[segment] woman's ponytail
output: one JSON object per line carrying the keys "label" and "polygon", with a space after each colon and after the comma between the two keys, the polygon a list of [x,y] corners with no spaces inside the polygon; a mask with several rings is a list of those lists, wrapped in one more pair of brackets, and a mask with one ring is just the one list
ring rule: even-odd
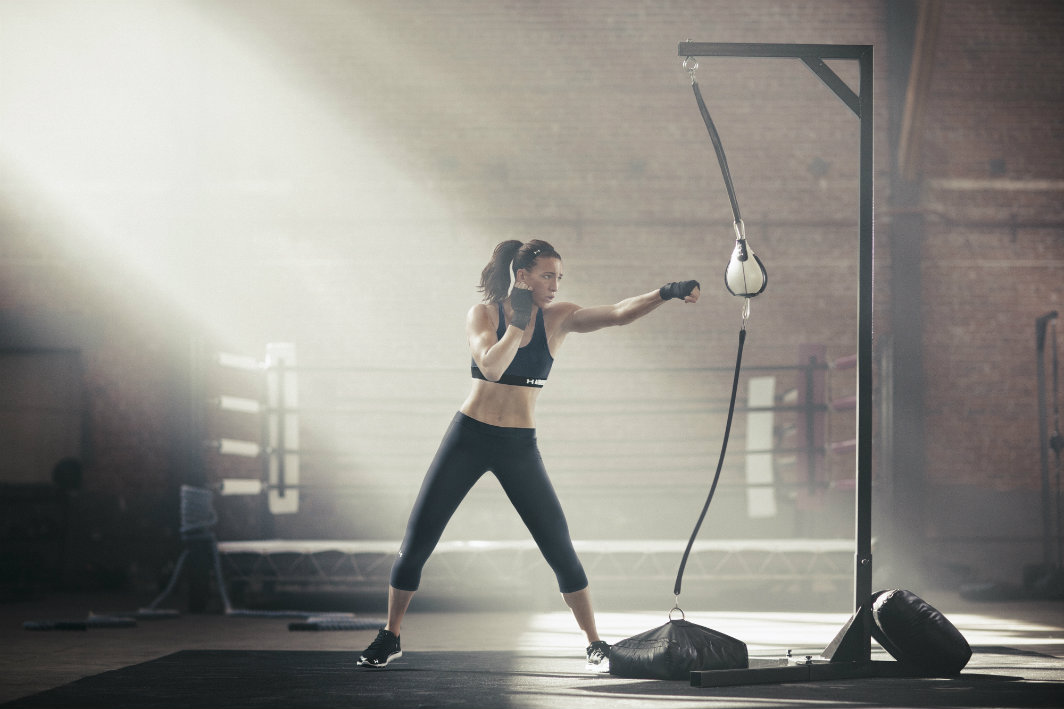
{"label": "woman's ponytail", "polygon": [[510,267],[513,260],[522,246],[522,242],[517,240],[508,240],[500,243],[496,246],[491,259],[482,271],[478,290],[483,293],[485,302],[500,302],[508,296],[511,282],[511,272]]}

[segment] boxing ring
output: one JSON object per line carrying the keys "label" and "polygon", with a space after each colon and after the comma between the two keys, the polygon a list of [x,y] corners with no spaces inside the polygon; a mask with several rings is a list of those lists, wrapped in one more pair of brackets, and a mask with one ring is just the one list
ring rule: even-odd
{"label": "boxing ring", "polygon": [[[209,484],[223,520],[229,500],[255,498],[281,536],[247,539],[222,535],[217,547],[225,583],[250,593],[384,591],[400,538],[373,538],[359,535],[287,537],[285,521],[320,513],[319,500],[330,497],[351,517],[370,515],[371,499],[399,498],[389,515],[400,521],[417,488],[419,474],[431,456],[430,447],[416,453],[381,439],[392,417],[403,417],[407,407],[388,398],[394,384],[377,369],[299,363],[292,343],[267,344],[264,357],[204,352],[207,370],[199,397],[215,414],[204,414]],[[747,367],[737,429],[745,445],[737,445],[722,488],[739,510],[736,525],[749,520],[744,536],[709,534],[694,546],[686,577],[709,588],[741,584],[810,589],[815,585],[843,588],[851,579],[852,543],[838,524],[829,537],[814,522],[824,514],[825,495],[851,500],[855,483],[846,462],[855,447],[852,414],[856,404],[851,376],[857,357],[848,354],[829,360],[825,346],[812,344],[799,347],[791,364]],[[682,537],[686,517],[654,538],[627,538],[654,529],[667,498],[648,498],[655,486],[694,499],[700,494],[713,443],[664,430],[649,432],[649,438],[675,437],[664,444],[676,457],[658,463],[675,477],[640,488],[631,481],[647,485],[642,455],[661,459],[661,446],[644,455],[637,451],[647,443],[627,440],[623,430],[612,440],[556,442],[549,434],[542,445],[564,501],[589,493],[580,489],[591,485],[599,498],[630,499],[643,506],[623,537],[615,527],[600,538],[574,537],[575,546],[588,573],[598,588],[668,582],[686,542]],[[477,518],[479,525],[492,527],[491,537],[467,528],[446,534],[424,570],[426,588],[458,593],[489,585],[503,591],[525,587],[547,569],[540,553],[521,527],[499,531],[496,521]],[[714,391],[729,368],[674,369],[658,376],[667,392],[641,394],[641,408],[682,409],[700,422],[719,419],[725,407],[714,397],[694,397],[678,403],[667,391],[707,378],[706,391]],[[575,380],[550,415],[569,427],[568,419],[631,417],[629,400],[600,397],[593,373],[576,370],[562,374]],[[342,430],[362,429],[366,448],[325,450],[300,429],[321,428],[323,420]],[[372,474],[335,475],[365,455]],[[427,417],[445,421],[454,398],[440,394],[439,411],[431,410]],[[405,470],[408,482],[371,482]],[[587,447],[616,450],[612,457],[584,454]],[[489,488],[482,497],[498,504],[500,492]],[[427,381],[440,377],[431,370],[420,375]],[[336,397],[343,391],[357,392],[357,398]]]}
{"label": "boxing ring", "polygon": [[[387,587],[390,569],[398,547],[398,541],[282,540],[219,541],[218,546],[226,583],[256,592],[346,591],[363,588],[383,591]],[[805,581],[844,583],[851,577],[852,542],[842,539],[752,539],[696,541],[692,551],[685,577],[695,582],[720,583],[743,581],[795,583]],[[530,579],[544,574],[544,562],[536,545],[532,540],[484,541],[441,541],[423,573],[427,588],[439,583],[449,590],[470,590],[483,585],[479,580],[489,575],[499,589],[527,587]],[[627,583],[632,580],[669,582],[675,575],[675,566],[686,539],[667,540],[573,540],[588,575],[599,585]]]}

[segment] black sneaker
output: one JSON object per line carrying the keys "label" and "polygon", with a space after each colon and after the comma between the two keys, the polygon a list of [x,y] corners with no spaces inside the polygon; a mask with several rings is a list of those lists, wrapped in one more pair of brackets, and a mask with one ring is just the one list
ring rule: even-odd
{"label": "black sneaker", "polygon": [[610,672],[610,664],[609,660],[610,648],[609,644],[604,641],[599,640],[591,643],[587,648],[587,663],[585,668],[587,672],[604,673]]}
{"label": "black sneaker", "polygon": [[381,628],[376,638],[362,654],[356,665],[360,667],[377,668],[384,668],[393,660],[403,657],[400,645],[400,638],[388,630]]}

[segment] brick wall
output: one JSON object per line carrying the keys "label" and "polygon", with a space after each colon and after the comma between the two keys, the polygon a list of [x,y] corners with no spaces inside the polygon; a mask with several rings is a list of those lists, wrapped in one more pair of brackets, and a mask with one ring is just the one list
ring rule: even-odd
{"label": "brick wall", "polygon": [[920,150],[926,230],[923,254],[924,344],[927,482],[931,505],[926,522],[929,556],[973,569],[973,574],[1017,582],[1023,565],[1041,561],[1043,553],[1034,320],[1064,302],[1064,238],[1061,122],[1064,10],[1056,3],[944,3]]}

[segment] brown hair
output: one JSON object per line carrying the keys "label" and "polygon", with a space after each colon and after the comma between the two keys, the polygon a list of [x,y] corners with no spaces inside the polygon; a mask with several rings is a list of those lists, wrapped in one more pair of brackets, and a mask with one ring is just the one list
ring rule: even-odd
{"label": "brown hair", "polygon": [[493,303],[503,301],[508,297],[511,280],[511,275],[516,276],[516,272],[521,269],[532,270],[538,257],[561,258],[557,251],[546,241],[536,239],[523,243],[517,240],[501,241],[495,248],[491,259],[482,271],[478,290],[484,294],[484,301]]}

